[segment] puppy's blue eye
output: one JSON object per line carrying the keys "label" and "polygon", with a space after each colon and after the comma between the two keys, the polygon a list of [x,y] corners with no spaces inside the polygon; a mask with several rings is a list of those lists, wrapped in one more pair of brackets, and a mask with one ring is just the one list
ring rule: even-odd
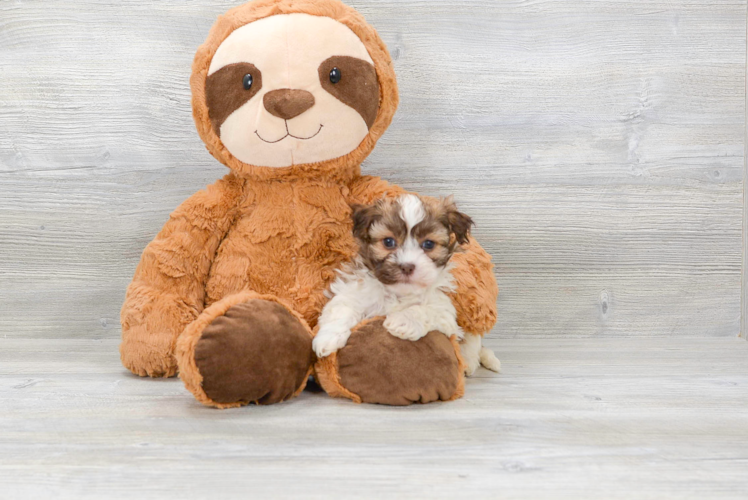
{"label": "puppy's blue eye", "polygon": [[432,250],[434,249],[436,245],[434,241],[430,240],[425,240],[421,245],[424,250]]}
{"label": "puppy's blue eye", "polygon": [[252,86],[253,82],[253,78],[251,74],[246,74],[243,79],[243,85],[245,90],[250,90]]}
{"label": "puppy's blue eye", "polygon": [[397,244],[397,243],[394,238],[385,238],[383,241],[384,246],[387,248],[395,248]]}

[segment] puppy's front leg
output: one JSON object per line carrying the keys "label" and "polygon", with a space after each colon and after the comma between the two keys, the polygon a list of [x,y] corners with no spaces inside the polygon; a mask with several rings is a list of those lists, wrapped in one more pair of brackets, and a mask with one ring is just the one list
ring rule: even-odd
{"label": "puppy's front leg", "polygon": [[313,340],[312,347],[318,357],[322,358],[330,355],[345,346],[351,334],[351,329],[359,323],[363,318],[363,314],[359,311],[342,300],[338,297],[334,297],[324,308],[319,319],[319,329]]}
{"label": "puppy's front leg", "polygon": [[406,340],[415,341],[425,336],[429,332],[426,329],[426,324],[428,320],[425,309],[420,306],[412,306],[403,310],[394,312],[388,315],[384,323],[384,327],[394,336]]}
{"label": "puppy's front leg", "polygon": [[462,340],[464,336],[464,332],[458,325],[456,319],[456,313],[450,302],[443,306],[445,307],[431,306],[426,310],[427,321],[425,328],[427,332],[436,331],[443,333],[448,337],[456,336],[458,340]]}

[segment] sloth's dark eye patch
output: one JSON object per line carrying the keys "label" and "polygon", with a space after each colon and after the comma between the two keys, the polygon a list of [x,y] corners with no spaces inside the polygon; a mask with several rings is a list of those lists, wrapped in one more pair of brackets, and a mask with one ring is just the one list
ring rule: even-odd
{"label": "sloth's dark eye patch", "polygon": [[380,91],[376,69],[371,63],[358,58],[347,56],[332,56],[319,66],[319,80],[324,90],[343,103],[358,112],[365,122],[368,128],[371,128],[378,114],[380,97]]}
{"label": "sloth's dark eye patch", "polygon": [[250,63],[235,63],[223,67],[207,77],[205,89],[208,112],[215,133],[220,136],[220,130],[221,126],[229,116],[255,96],[262,89],[262,74],[258,68]]}
{"label": "sloth's dark eye patch", "polygon": [[339,68],[335,67],[330,71],[330,75],[329,75],[331,83],[335,84],[339,83],[342,78],[342,74]]}

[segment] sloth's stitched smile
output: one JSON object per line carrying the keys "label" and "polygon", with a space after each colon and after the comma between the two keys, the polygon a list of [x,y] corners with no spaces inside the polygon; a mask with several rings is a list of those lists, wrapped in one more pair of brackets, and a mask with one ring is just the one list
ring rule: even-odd
{"label": "sloth's stitched smile", "polygon": [[317,132],[311,136],[307,137],[299,137],[291,134],[288,128],[288,124],[286,120],[286,135],[275,141],[271,141],[265,140],[259,133],[256,129],[255,134],[264,142],[271,144],[279,143],[280,142],[288,137],[291,137],[295,139],[302,140],[309,140],[317,136],[321,131],[323,127],[321,123]]}

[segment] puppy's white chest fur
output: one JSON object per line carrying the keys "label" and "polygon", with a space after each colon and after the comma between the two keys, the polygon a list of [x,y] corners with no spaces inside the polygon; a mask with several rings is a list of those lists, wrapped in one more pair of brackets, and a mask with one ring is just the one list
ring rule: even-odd
{"label": "puppy's white chest fur", "polygon": [[384,316],[413,307],[437,307],[446,303],[452,305],[446,294],[454,289],[450,270],[452,266],[448,266],[441,270],[433,284],[427,287],[406,283],[401,283],[386,285],[379,281],[372,272],[357,261],[355,266],[352,270],[341,273],[339,277],[332,285],[330,289],[333,296],[355,301],[366,308],[366,319],[378,316]]}

